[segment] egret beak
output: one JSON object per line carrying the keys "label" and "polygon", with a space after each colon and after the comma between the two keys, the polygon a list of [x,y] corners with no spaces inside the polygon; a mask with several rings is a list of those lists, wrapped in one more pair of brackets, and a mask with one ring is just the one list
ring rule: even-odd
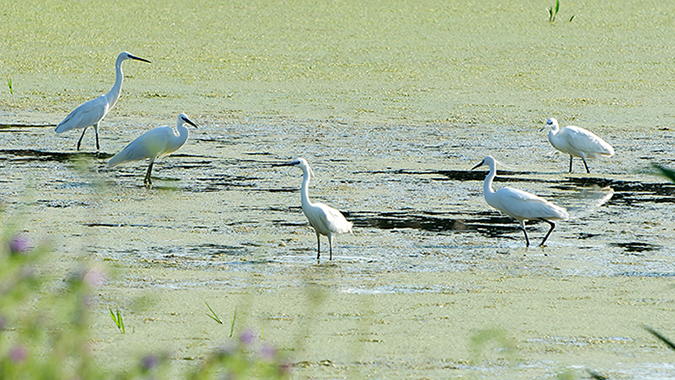
{"label": "egret beak", "polygon": [[478,164],[474,166],[471,170],[473,170],[483,165],[484,165],[484,160],[482,161]]}
{"label": "egret beak", "polygon": [[130,54],[129,53],[129,58],[136,60],[143,61],[141,62],[151,63],[150,61],[139,57],[134,56]]}
{"label": "egret beak", "polygon": [[550,119],[548,120],[547,121],[545,126],[541,128],[540,132],[545,130],[547,128],[552,127],[553,123]]}
{"label": "egret beak", "polygon": [[198,129],[198,126],[190,120],[186,118],[183,118],[183,121],[188,124]]}

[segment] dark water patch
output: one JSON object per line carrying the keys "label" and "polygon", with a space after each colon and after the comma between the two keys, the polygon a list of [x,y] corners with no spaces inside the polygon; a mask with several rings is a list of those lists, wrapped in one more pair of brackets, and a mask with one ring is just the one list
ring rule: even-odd
{"label": "dark water patch", "polygon": [[587,239],[594,238],[594,237],[602,235],[603,234],[595,233],[597,234],[581,232],[583,233],[577,233],[577,238],[582,240]]}
{"label": "dark water patch", "polygon": [[624,205],[628,206],[639,205],[645,203],[675,203],[675,197],[662,197],[644,196],[645,193],[639,194],[626,194],[618,193],[613,197],[611,201],[607,202],[607,204],[612,205]]}
{"label": "dark water patch", "polygon": [[90,223],[83,223],[83,226],[90,227],[104,227],[109,228],[132,227],[137,227],[144,228],[157,227],[149,224],[138,224],[116,223],[112,223],[96,222],[92,222]]}
{"label": "dark water patch", "polygon": [[[478,170],[474,171],[470,170],[421,170],[398,169],[396,170],[384,170],[368,172],[355,172],[358,174],[379,174],[402,175],[413,175],[411,176],[422,175],[426,176],[433,175],[443,178],[437,178],[435,179],[444,181],[448,180],[457,181],[482,181],[487,177],[487,172]],[[517,181],[548,182],[548,181],[537,179],[533,179],[511,178],[506,176],[524,175],[533,174],[532,172],[526,171],[522,172],[516,171],[500,171],[494,181]]]}
{"label": "dark water patch", "polygon": [[243,154],[247,155],[252,156],[275,156],[273,153],[269,152],[246,152]]}
{"label": "dark water patch", "polygon": [[263,190],[259,188],[255,188],[255,181],[259,181],[263,179],[259,177],[236,176],[221,174],[217,174],[212,176],[196,178],[198,181],[207,183],[203,191],[210,192],[225,191],[234,188],[245,188],[258,191],[272,191],[270,190]]}
{"label": "dark water patch", "polygon": [[648,252],[661,249],[662,247],[658,245],[648,244],[650,243],[632,242],[626,243],[611,243],[608,245],[612,246],[622,248],[627,252],[631,254],[637,253]]}
{"label": "dark water patch", "polygon": [[346,212],[342,212],[347,219],[353,222],[356,227],[367,228],[375,228],[384,230],[403,229],[413,229],[432,232],[439,232],[452,231],[456,232],[469,231],[476,231],[490,237],[500,236],[520,229],[516,222],[507,217],[489,213],[463,214],[421,212],[388,212],[384,213],[368,212]]}
{"label": "dark water patch", "polygon": [[106,160],[114,156],[111,154],[99,152],[98,153],[92,152],[53,152],[30,149],[4,149],[0,151],[0,155],[13,156],[17,158],[11,158],[12,161],[35,161],[33,160],[44,161],[70,162],[76,159],[86,158],[94,160],[99,159]]}
{"label": "dark water patch", "polygon": [[[488,174],[486,171],[458,170],[442,170],[440,171],[435,171],[434,173],[445,177],[449,180],[465,181],[469,180],[484,181]],[[497,175],[494,180],[496,182],[550,182],[552,181],[538,178],[520,178],[515,176],[536,174],[529,171],[498,171]]]}
{"label": "dark water patch", "polygon": [[463,230],[467,229],[463,221],[459,219],[445,218],[432,213],[414,213],[399,211],[401,212],[387,212],[383,213],[369,212],[349,212],[345,211],[343,214],[358,227],[375,228],[384,230],[397,229],[414,229],[438,232],[452,230]]}
{"label": "dark water patch", "polygon": [[192,170],[194,169],[201,170],[212,166],[213,161],[209,161],[203,160],[205,161],[179,162],[172,165],[171,164],[171,168],[177,169]]}
{"label": "dark water patch", "polygon": [[289,222],[285,220],[282,220],[276,219],[271,221],[275,226],[292,227],[296,227],[307,226],[309,222]]}

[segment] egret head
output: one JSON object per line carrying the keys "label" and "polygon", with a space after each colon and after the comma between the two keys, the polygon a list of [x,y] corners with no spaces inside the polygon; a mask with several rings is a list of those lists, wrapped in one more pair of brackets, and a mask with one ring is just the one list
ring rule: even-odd
{"label": "egret head", "polygon": [[178,116],[177,121],[177,125],[180,126],[186,123],[196,128],[198,128],[198,127],[195,123],[190,120],[189,119],[187,115],[183,113],[182,113]]}
{"label": "egret head", "polygon": [[491,168],[495,167],[496,163],[498,163],[498,161],[491,156],[488,155],[478,164],[474,166],[471,170],[473,170],[485,165],[489,166]]}
{"label": "egret head", "polygon": [[482,160],[482,161],[473,167],[472,168],[471,170],[474,170],[484,165],[485,163],[485,159]]}
{"label": "egret head", "polygon": [[125,52],[120,53],[118,56],[118,61],[123,61],[127,59],[139,60],[140,61],[148,63],[152,63],[150,61],[133,55],[130,53],[125,51]]}
{"label": "egret head", "polygon": [[546,125],[539,131],[542,131],[547,128],[553,128],[555,131],[558,127],[558,123],[556,119],[554,118],[550,118],[546,121]]}
{"label": "egret head", "polygon": [[316,176],[315,175],[309,164],[306,159],[302,158],[297,158],[289,163],[279,164],[276,166],[296,166],[300,167],[303,171],[304,172],[309,172],[312,176]]}

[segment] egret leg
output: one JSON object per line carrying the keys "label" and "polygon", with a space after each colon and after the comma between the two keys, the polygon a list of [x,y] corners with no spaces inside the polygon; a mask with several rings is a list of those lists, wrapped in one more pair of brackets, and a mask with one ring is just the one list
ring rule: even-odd
{"label": "egret leg", "polygon": [[572,173],[573,169],[572,170],[573,161],[573,157],[574,156],[570,155],[569,173]]}
{"label": "egret leg", "polygon": [[582,155],[581,157],[582,159],[585,167],[588,174],[590,174],[590,170],[589,169],[586,161],[584,157]]}
{"label": "egret leg", "polygon": [[318,231],[316,231],[317,243],[317,260],[321,259],[320,258],[320,235]]}
{"label": "egret leg", "polygon": [[99,124],[98,123],[94,125],[96,141],[96,146],[97,152],[100,151],[99,140],[98,128]]}
{"label": "egret leg", "polygon": [[85,127],[83,130],[82,134],[79,140],[78,139],[77,147],[78,152],[80,149],[81,143],[83,139],[85,133],[88,128],[89,127]]}
{"label": "egret leg", "polygon": [[550,225],[550,228],[548,232],[540,245],[540,246],[544,246],[545,243],[555,227],[555,223],[552,222],[545,219],[541,219]]}
{"label": "egret leg", "polygon": [[526,240],[526,247],[529,247],[530,244],[528,235],[527,234],[526,228],[524,222],[525,221],[520,221],[520,224],[525,236]]}
{"label": "egret leg", "polygon": [[330,261],[332,261],[332,250],[333,236],[334,235],[330,234],[328,236],[329,243]]}
{"label": "egret leg", "polygon": [[144,181],[144,183],[147,187],[151,187],[152,185],[151,177],[151,173],[153,166],[155,158],[153,157],[150,162]]}

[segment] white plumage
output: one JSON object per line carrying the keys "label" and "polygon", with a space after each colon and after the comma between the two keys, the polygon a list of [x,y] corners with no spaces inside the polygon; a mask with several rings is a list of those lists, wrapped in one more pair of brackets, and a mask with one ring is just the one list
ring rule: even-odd
{"label": "white plumage", "polygon": [[308,189],[311,176],[313,172],[307,161],[303,158],[299,158],[287,164],[282,164],[282,166],[299,166],[303,171],[303,179],[301,191],[301,203],[302,209],[310,224],[314,228],[317,239],[317,259],[320,259],[320,235],[327,236],[329,243],[330,260],[332,260],[332,246],[335,234],[351,233],[353,224],[347,221],[345,217],[337,210],[323,203],[314,203],[310,202],[308,194]]}
{"label": "white plumage", "polygon": [[480,163],[472,168],[473,170],[483,165],[489,165],[490,171],[484,182],[484,197],[489,205],[512,218],[518,220],[526,239],[526,246],[529,246],[529,240],[524,222],[526,220],[541,220],[546,222],[550,225],[550,229],[541,244],[543,246],[555,227],[555,223],[550,220],[566,220],[570,217],[564,208],[557,206],[546,200],[533,194],[520,190],[507,187],[494,191],[492,187],[493,180],[496,175],[496,166],[497,162],[492,156],[486,156]]}
{"label": "white plumage", "polygon": [[550,142],[557,150],[570,155],[570,161],[569,172],[572,173],[572,163],[573,157],[580,157],[584,163],[587,173],[591,174],[585,158],[595,158],[601,156],[611,156],[615,153],[613,147],[596,135],[585,129],[575,126],[569,126],[559,129],[558,121],[554,118],[547,119],[547,127],[553,128],[549,132],[548,138]]}
{"label": "white plumage", "polygon": [[62,121],[56,127],[55,132],[60,133],[74,129],[79,129],[84,128],[81,136],[77,144],[77,150],[79,150],[84,134],[89,126],[94,126],[96,137],[96,145],[97,151],[100,149],[98,135],[98,129],[101,121],[115,104],[120,96],[123,79],[122,62],[127,59],[132,59],[150,63],[150,61],[135,56],[127,52],[123,52],[118,55],[116,63],[116,77],[115,82],[110,92],[106,94],[82,104],[74,110]]}
{"label": "white plumage", "polygon": [[189,134],[188,128],[183,125],[186,123],[197,127],[186,115],[182,113],[177,118],[176,130],[169,126],[164,126],[155,128],[146,132],[127,145],[125,148],[109,160],[108,165],[113,167],[123,163],[141,160],[150,158],[149,166],[144,181],[147,186],[151,186],[151,172],[155,160],[159,157],[171,154],[181,148],[187,141]]}

